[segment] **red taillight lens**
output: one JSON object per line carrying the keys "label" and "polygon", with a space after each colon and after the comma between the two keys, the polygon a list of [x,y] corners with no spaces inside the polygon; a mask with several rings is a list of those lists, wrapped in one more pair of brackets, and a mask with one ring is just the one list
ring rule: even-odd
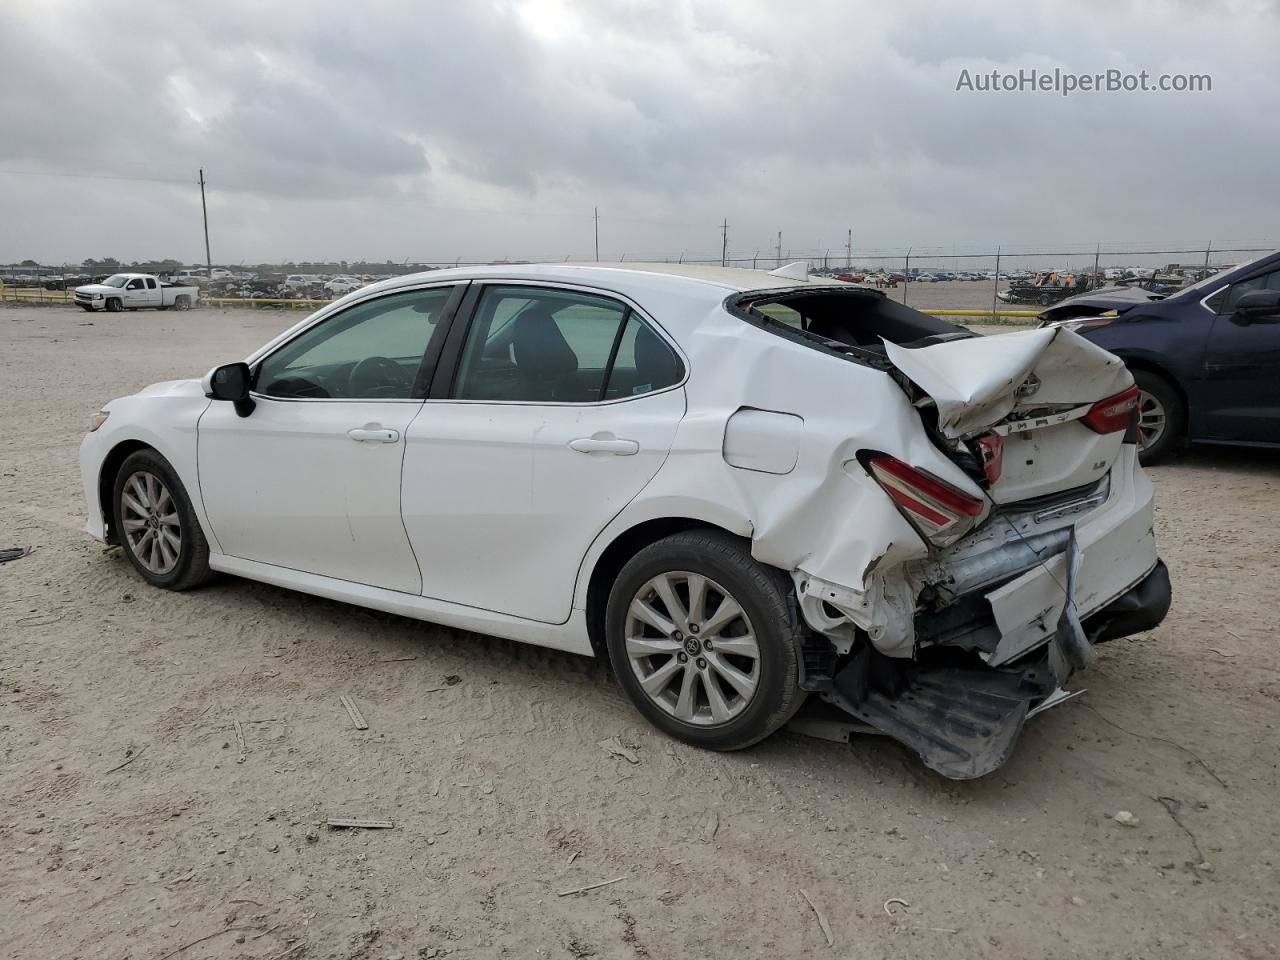
{"label": "red taillight lens", "polygon": [[1133,411],[1138,407],[1139,387],[1135,384],[1124,391],[1095,403],[1081,421],[1086,426],[1098,433],[1111,433],[1125,430],[1128,426]]}
{"label": "red taillight lens", "polygon": [[1002,472],[1004,445],[1005,439],[1001,434],[989,433],[978,438],[977,442],[982,461],[983,470],[989,485],[994,485],[1000,478]]}
{"label": "red taillight lens", "polygon": [[889,455],[876,454],[867,461],[868,469],[880,485],[924,535],[938,542],[950,541],[968,529],[970,519],[981,515],[984,505],[983,501]]}

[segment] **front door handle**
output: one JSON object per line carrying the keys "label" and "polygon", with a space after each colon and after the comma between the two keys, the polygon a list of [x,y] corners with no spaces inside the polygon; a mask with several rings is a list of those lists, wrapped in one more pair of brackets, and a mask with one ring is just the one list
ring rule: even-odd
{"label": "front door handle", "polygon": [[347,433],[348,437],[356,441],[366,442],[396,443],[399,439],[400,435],[398,431],[391,429],[383,428],[376,424],[368,424],[363,427],[351,429]]}
{"label": "front door handle", "polygon": [[623,456],[629,456],[637,454],[640,448],[637,441],[625,439],[618,439],[612,434],[596,434],[589,438],[575,439],[569,442],[568,446],[575,451],[590,454],[596,453]]}

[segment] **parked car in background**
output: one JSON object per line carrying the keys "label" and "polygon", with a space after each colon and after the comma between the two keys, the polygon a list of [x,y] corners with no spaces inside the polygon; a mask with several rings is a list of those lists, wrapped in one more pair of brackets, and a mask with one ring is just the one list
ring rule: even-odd
{"label": "parked car in background", "polygon": [[338,276],[324,283],[323,288],[326,293],[332,296],[339,296],[344,295],[360,288],[365,285],[363,281],[352,277]]}
{"label": "parked car in background", "polygon": [[155,275],[135,273],[120,273],[109,276],[102,283],[79,286],[74,290],[74,302],[87,311],[105,310],[111,312],[147,308],[188,310],[197,305],[199,294],[198,287],[160,281]]}
{"label": "parked car in background", "polygon": [[1124,359],[1139,386],[1141,453],[1143,463],[1156,463],[1188,441],[1234,445],[1280,446],[1280,253],[1272,253],[1245,264],[1227,269],[1167,296],[1136,287],[1108,288],[1063,301],[1040,314],[1042,326],[1069,329]]}
{"label": "parked car in background", "polygon": [[1171,590],[1152,535],[1152,487],[1137,464],[1133,379],[1118,359],[1064,328],[980,336],[861,287],[782,273],[664,264],[615,267],[556,264],[447,269],[384,281],[320,310],[240,361],[217,366],[202,380],[167,381],[106,405],[80,448],[91,535],[120,545],[142,579],[162,589],[192,588],[219,571],[434,622],[607,659],[637,710],[667,734],[710,749],[740,749],[778,730],[811,693],[901,741],[948,778],[978,777],[1004,764],[1028,716],[1061,701],[1070,678],[1092,660],[1094,644],[1156,626],[1167,611]]}

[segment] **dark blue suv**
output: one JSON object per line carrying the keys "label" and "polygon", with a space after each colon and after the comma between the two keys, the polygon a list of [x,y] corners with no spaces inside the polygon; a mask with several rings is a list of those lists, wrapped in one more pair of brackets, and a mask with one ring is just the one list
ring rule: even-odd
{"label": "dark blue suv", "polygon": [[1280,446],[1280,255],[1279,251],[1219,273],[1169,296],[1122,288],[1097,292],[1066,300],[1041,314],[1042,325],[1063,325],[1124,359],[1140,387],[1140,456],[1144,465],[1159,461],[1186,441],[1251,446]]}

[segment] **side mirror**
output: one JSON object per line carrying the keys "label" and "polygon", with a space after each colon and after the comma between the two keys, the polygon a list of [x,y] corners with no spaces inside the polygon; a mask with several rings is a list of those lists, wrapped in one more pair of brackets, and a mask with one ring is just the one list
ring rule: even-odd
{"label": "side mirror", "polygon": [[247,417],[252,413],[256,405],[250,395],[252,376],[249,366],[243,362],[237,362],[216,367],[205,376],[202,383],[206,397],[216,400],[229,401],[233,403],[237,414],[241,417]]}
{"label": "side mirror", "polygon": [[1280,290],[1255,290],[1243,294],[1235,304],[1233,318],[1237,323],[1246,324],[1260,320],[1280,317]]}

